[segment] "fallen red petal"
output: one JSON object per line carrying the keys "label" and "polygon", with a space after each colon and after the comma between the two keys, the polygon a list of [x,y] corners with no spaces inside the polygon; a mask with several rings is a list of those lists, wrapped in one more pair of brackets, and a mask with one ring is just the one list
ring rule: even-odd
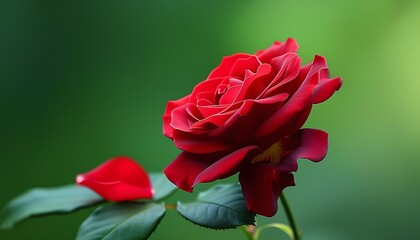
{"label": "fallen red petal", "polygon": [[104,198],[111,201],[126,201],[140,199],[150,199],[153,197],[154,191],[147,172],[137,163],[133,160],[127,157],[119,157],[107,161],[90,171],[82,174],[77,175],[76,180],[77,184],[85,186],[93,190]]}

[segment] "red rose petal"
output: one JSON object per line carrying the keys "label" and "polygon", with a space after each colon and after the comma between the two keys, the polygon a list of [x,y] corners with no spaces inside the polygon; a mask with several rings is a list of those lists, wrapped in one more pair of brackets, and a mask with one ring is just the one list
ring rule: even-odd
{"label": "red rose petal", "polygon": [[[178,107],[172,111],[171,116],[171,120],[170,125],[173,129],[182,131],[187,132],[191,132],[191,125],[196,121],[186,110],[186,109],[185,105]],[[173,132],[172,130],[172,134],[173,136]]]}
{"label": "red rose petal", "polygon": [[217,139],[210,138],[206,135],[191,134],[179,131],[174,131],[174,143],[176,147],[182,150],[192,153],[201,154],[205,154],[223,151],[226,151],[232,149],[232,146]]}
{"label": "red rose petal", "polygon": [[89,172],[77,175],[76,180],[77,184],[89,187],[104,198],[111,201],[125,201],[139,199],[152,199],[154,192],[151,183],[147,174],[141,166],[131,159],[126,157],[119,157],[107,161]]}
{"label": "red rose petal", "polygon": [[301,61],[299,57],[294,53],[288,53],[284,55],[276,58],[271,61],[277,65],[278,71],[276,75],[263,92],[258,98],[262,98],[281,93],[282,90],[281,87],[289,82],[294,80],[298,75],[300,71],[300,65]]}
{"label": "red rose petal", "polygon": [[194,87],[194,88],[191,94],[190,101],[188,102],[192,103],[196,103],[200,98],[199,94],[203,92],[209,92],[213,93],[213,99],[208,99],[212,104],[214,101],[214,92],[216,91],[217,87],[225,78],[215,78],[213,79],[209,79],[200,83]]}
{"label": "red rose petal", "polygon": [[[326,132],[316,129],[301,129],[289,138],[291,139],[286,142],[282,142],[286,145],[288,145],[284,147],[291,150],[287,155],[282,156],[281,165],[280,163],[278,167],[283,171],[288,172],[293,172],[297,171],[298,167],[297,162],[299,158],[302,158],[310,160],[314,162],[318,162],[325,158],[328,148],[328,135]],[[297,146],[293,146],[294,143]]]}
{"label": "red rose petal", "polygon": [[207,79],[210,79],[218,77],[224,77],[229,76],[229,74],[233,65],[237,60],[242,58],[246,59],[253,55],[242,53],[238,53],[233,55],[225,57],[224,57],[219,65],[208,75]]}
{"label": "red rose petal", "polygon": [[229,73],[228,76],[233,76],[239,78],[244,78],[246,71],[249,70],[253,72],[255,72],[261,64],[261,63],[256,56],[252,56],[252,55],[247,58],[241,58],[236,60],[234,64],[233,64]]}
{"label": "red rose petal", "polygon": [[283,189],[289,186],[294,186],[294,179],[292,173],[278,171],[275,166],[268,164],[260,163],[262,164],[252,164],[240,171],[239,178],[242,188],[243,193],[248,210],[257,214],[269,217],[271,217],[277,212],[278,206],[277,201]]}
{"label": "red rose petal", "polygon": [[186,110],[188,114],[196,120],[198,121],[199,120],[204,118],[204,117],[200,112],[198,109],[196,104],[192,103],[187,103],[186,106]]}
{"label": "red rose petal", "polygon": [[215,114],[199,121],[195,122],[191,127],[192,129],[196,130],[211,130],[220,126],[224,124],[232,115],[235,111],[233,110],[231,111],[226,112],[224,111],[220,113],[216,114]]}
{"label": "red rose petal", "polygon": [[203,117],[206,118],[219,113],[223,111],[227,106],[225,105],[209,105],[205,106],[198,106],[197,108],[200,112]]}
{"label": "red rose petal", "polygon": [[195,181],[196,177],[208,167],[220,158],[220,156],[212,154],[206,155],[189,153],[184,151],[173,160],[163,171],[167,178],[179,188],[185,191],[192,192],[193,190],[193,184]]}
{"label": "red rose petal", "polygon": [[225,178],[234,174],[239,171],[239,167],[251,150],[260,148],[256,146],[249,146],[238,150],[224,157],[211,165],[198,175],[193,184],[193,186],[199,183],[211,182],[215,180]]}
{"label": "red rose petal", "polygon": [[230,118],[217,128],[212,130],[207,134],[210,136],[219,136],[226,133],[231,131],[233,127],[234,128],[242,129],[246,129],[246,130],[235,132],[235,134],[231,140],[235,143],[239,145],[243,144],[243,142],[252,142],[255,137],[255,133],[256,129],[260,126],[262,121],[271,115],[271,113],[275,110],[287,99],[288,95],[287,93],[284,94],[279,94],[266,99],[250,100],[244,100],[241,104],[239,108],[232,114]]}
{"label": "red rose petal", "polygon": [[280,56],[288,52],[295,52],[297,51],[299,47],[296,41],[297,40],[291,39],[293,38],[288,38],[285,43],[277,42],[279,41],[276,42],[266,50],[258,51],[256,54],[261,62],[268,63],[270,63],[272,59],[278,56]]}
{"label": "red rose petal", "polygon": [[207,182],[230,176],[238,172],[242,160],[246,159],[246,155],[253,149],[258,148],[255,146],[243,148],[227,155],[223,153],[209,154],[204,155],[202,154],[194,154],[183,151],[179,156],[164,169],[164,172],[168,179],[181,189],[185,191],[192,192],[194,185],[200,182]]}
{"label": "red rose petal", "polygon": [[209,133],[209,136],[218,136],[223,133],[227,131],[225,130],[233,124],[238,122],[237,121],[237,120],[249,112],[255,102],[254,100],[245,100],[234,105],[240,107],[236,109],[235,110],[230,112],[230,117],[224,120],[223,124],[221,124],[216,128]]}
{"label": "red rose petal", "polygon": [[261,92],[264,88],[260,86],[259,88],[257,82],[264,80],[264,76],[270,74],[272,68],[271,65],[267,64],[263,64],[261,65],[260,65],[256,73],[250,76],[249,78],[245,79],[243,84],[237,96],[234,101],[234,102],[238,102],[247,99],[255,99]]}
{"label": "red rose petal", "polygon": [[284,124],[304,110],[309,105],[312,94],[313,89],[315,88],[319,78],[319,74],[306,79],[293,96],[276,112],[265,122],[261,126],[256,133],[257,136],[261,137],[265,135],[269,135],[274,132],[281,128]]}
{"label": "red rose petal", "polygon": [[314,89],[311,101],[314,105],[315,104],[323,102],[329,98],[333,95],[335,91],[339,90],[342,84],[342,80],[340,77],[336,77],[338,78],[324,80],[323,82],[321,79],[321,83]]}
{"label": "red rose petal", "polygon": [[258,164],[252,164],[240,170],[239,179],[241,183],[243,192],[248,209],[253,212],[262,215],[270,217],[274,215],[277,211],[277,200],[281,192],[286,186],[294,186],[293,175],[289,173],[297,170],[297,160],[300,158],[305,158],[316,162],[322,160],[326,154],[328,146],[327,133],[316,129],[301,129],[296,135],[287,140],[288,144],[295,143],[299,146],[289,146],[287,147],[296,149],[287,155],[276,165],[266,164],[262,163]]}
{"label": "red rose petal", "polygon": [[230,87],[226,92],[219,100],[219,104],[224,104],[224,105],[233,103],[241,89],[241,85],[235,85],[237,86]]}
{"label": "red rose petal", "polygon": [[313,74],[322,72],[323,69],[328,69],[326,60],[323,56],[317,55],[315,55],[312,66],[311,67],[308,73],[308,76],[312,76]]}
{"label": "red rose petal", "polygon": [[[196,95],[196,99],[197,105],[210,105],[214,104],[215,100],[214,95],[215,95],[213,91],[204,91],[202,92],[201,92]],[[205,103],[200,103],[200,101],[204,102]]]}
{"label": "red rose petal", "polygon": [[165,111],[165,112],[162,118],[163,120],[163,134],[169,138],[173,139],[173,127],[170,125],[171,121],[171,114],[174,109],[187,103],[189,98],[189,95],[174,101],[168,101]]}
{"label": "red rose petal", "polygon": [[281,94],[274,95],[269,97],[256,100],[257,103],[264,104],[271,104],[284,102],[288,97],[290,95],[287,93],[279,93]]}
{"label": "red rose petal", "polygon": [[328,134],[322,130],[314,129],[299,129],[300,139],[300,146],[294,151],[293,155],[299,158],[304,158],[316,162],[320,161],[325,158],[328,148]]}

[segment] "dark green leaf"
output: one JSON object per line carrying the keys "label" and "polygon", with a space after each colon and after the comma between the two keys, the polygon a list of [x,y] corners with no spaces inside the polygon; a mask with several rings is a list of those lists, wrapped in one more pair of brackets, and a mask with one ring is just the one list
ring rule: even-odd
{"label": "dark green leaf", "polygon": [[26,192],[9,202],[3,210],[2,215],[3,222],[2,223],[1,228],[6,229],[12,228],[16,223],[31,216],[51,214],[54,213],[68,213],[83,207],[87,207],[103,201],[103,198],[98,195],[90,189],[73,184],[55,188],[38,188],[30,190]]}
{"label": "dark green leaf", "polygon": [[199,194],[196,202],[188,203],[185,204],[178,201],[177,209],[180,214],[188,220],[198,225],[210,228],[217,229],[234,228],[241,225],[245,225],[254,224],[255,220],[255,214],[247,210],[241,189],[241,187],[237,184],[228,184],[224,185],[218,185],[206,191]]}
{"label": "dark green leaf", "polygon": [[133,202],[122,202],[98,208],[84,221],[79,230],[77,240],[140,240],[147,239],[159,223],[165,213],[165,209],[164,204]]}
{"label": "dark green leaf", "polygon": [[155,191],[154,198],[153,196],[154,201],[158,201],[167,197],[177,189],[177,187],[169,181],[163,173],[149,173],[149,176],[151,180],[153,187]]}

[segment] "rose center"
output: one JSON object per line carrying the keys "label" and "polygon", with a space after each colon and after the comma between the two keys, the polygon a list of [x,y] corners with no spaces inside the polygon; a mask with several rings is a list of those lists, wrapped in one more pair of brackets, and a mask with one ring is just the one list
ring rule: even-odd
{"label": "rose center", "polygon": [[281,156],[282,150],[280,142],[276,142],[262,153],[254,157],[251,163],[265,163],[276,164],[280,162],[281,160]]}

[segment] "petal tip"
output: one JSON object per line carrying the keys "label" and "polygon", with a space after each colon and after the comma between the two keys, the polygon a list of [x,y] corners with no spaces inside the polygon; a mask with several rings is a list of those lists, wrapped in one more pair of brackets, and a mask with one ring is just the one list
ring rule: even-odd
{"label": "petal tip", "polygon": [[77,184],[80,185],[85,181],[85,178],[83,174],[79,174],[75,177],[77,178],[75,179]]}

